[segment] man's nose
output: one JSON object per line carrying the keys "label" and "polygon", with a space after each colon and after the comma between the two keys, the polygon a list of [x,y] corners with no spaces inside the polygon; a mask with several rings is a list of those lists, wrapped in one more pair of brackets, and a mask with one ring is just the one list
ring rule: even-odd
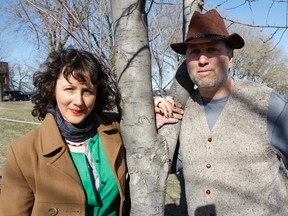
{"label": "man's nose", "polygon": [[206,62],[207,64],[209,57],[208,59],[207,55],[204,54],[206,53],[201,53],[199,57],[199,63],[205,64]]}

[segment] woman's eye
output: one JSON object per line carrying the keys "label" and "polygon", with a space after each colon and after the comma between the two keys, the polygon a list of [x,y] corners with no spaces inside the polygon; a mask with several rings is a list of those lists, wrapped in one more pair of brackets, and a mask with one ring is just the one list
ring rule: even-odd
{"label": "woman's eye", "polygon": [[63,90],[68,91],[73,91],[73,88],[68,87],[70,88],[66,88]]}
{"label": "woman's eye", "polygon": [[93,95],[93,91],[89,90],[85,90],[84,93],[86,95]]}

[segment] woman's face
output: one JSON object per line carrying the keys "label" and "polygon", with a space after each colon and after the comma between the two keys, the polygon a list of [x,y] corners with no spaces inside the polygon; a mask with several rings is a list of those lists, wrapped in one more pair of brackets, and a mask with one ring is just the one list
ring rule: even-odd
{"label": "woman's face", "polygon": [[96,102],[97,91],[97,87],[90,82],[83,83],[79,83],[73,76],[69,76],[67,81],[64,77],[62,72],[57,80],[55,92],[57,105],[61,114],[65,120],[73,124],[78,124],[84,121],[86,118],[92,111]]}

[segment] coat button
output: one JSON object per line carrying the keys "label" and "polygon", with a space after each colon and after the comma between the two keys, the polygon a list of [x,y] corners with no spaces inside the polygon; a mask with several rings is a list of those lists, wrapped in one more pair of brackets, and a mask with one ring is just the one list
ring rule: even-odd
{"label": "coat button", "polygon": [[52,216],[56,216],[58,213],[58,209],[54,207],[51,207],[48,212],[50,212],[48,213]]}

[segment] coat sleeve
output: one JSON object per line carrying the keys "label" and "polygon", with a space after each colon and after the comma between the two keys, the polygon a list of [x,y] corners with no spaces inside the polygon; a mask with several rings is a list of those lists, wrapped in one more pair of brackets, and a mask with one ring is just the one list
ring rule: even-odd
{"label": "coat sleeve", "polygon": [[33,206],[34,200],[34,196],[33,192],[29,186],[27,182],[26,178],[23,174],[19,166],[19,163],[25,163],[25,161],[17,161],[17,158],[14,153],[12,146],[8,146],[6,161],[3,171],[1,191],[0,198],[0,216],[14,216],[18,215],[25,216],[30,216]]}

